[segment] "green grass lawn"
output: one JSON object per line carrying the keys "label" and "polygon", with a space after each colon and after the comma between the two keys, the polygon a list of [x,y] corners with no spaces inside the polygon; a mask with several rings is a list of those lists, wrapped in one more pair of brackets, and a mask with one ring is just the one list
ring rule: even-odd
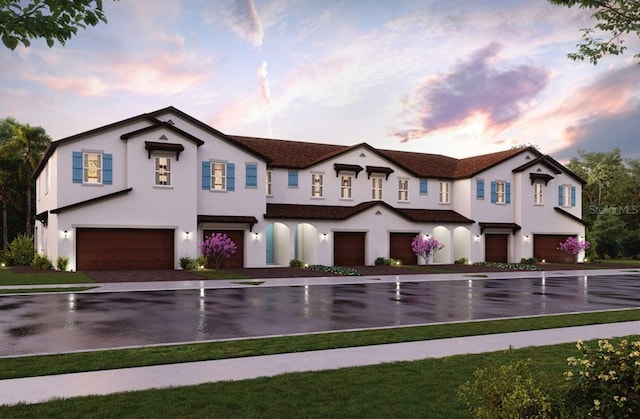
{"label": "green grass lawn", "polygon": [[0,268],[0,285],[38,285],[61,284],[70,284],[91,283],[95,282],[91,278],[81,273],[71,272],[40,272],[15,274],[8,268]]}
{"label": "green grass lawn", "polygon": [[66,293],[86,291],[98,287],[47,287],[45,288],[20,288],[4,289],[0,289],[0,295],[7,294],[20,294],[47,293]]}

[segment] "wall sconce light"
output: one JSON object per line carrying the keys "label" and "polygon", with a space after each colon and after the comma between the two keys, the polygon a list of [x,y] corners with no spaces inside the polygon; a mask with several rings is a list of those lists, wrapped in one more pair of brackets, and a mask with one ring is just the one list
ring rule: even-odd
{"label": "wall sconce light", "polygon": [[68,237],[68,231],[66,230],[64,230],[63,234],[65,239],[66,238]]}
{"label": "wall sconce light", "polygon": [[259,233],[254,233],[253,235],[253,239],[256,240],[260,239],[259,238]]}
{"label": "wall sconce light", "polygon": [[474,238],[475,242],[480,242],[481,238],[481,236],[479,235],[475,235]]}
{"label": "wall sconce light", "polygon": [[322,241],[326,241],[328,240],[328,236],[327,233],[322,233],[321,235],[321,239]]}
{"label": "wall sconce light", "polygon": [[185,231],[185,236],[186,240],[189,240],[190,238],[190,233],[188,230],[186,233]]}
{"label": "wall sconce light", "polygon": [[530,236],[529,235],[525,235],[524,237],[524,241],[527,242],[531,241],[530,240]]}

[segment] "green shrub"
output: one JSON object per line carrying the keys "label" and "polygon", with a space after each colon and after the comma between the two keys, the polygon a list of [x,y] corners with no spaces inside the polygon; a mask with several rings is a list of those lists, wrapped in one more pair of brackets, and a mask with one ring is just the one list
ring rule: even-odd
{"label": "green shrub", "polygon": [[9,264],[9,260],[8,251],[0,250],[0,266],[6,266]]}
{"label": "green shrub", "polygon": [[531,361],[527,359],[494,368],[477,369],[474,374],[475,381],[467,382],[458,388],[458,396],[468,407],[474,418],[496,419],[507,418],[548,418],[553,417],[551,397],[544,389],[543,385],[534,377],[531,367]]}
{"label": "green shrub", "polygon": [[179,260],[180,267],[185,270],[190,270],[195,269],[196,265],[194,260],[192,258],[186,257],[181,257]]}
{"label": "green shrub", "polygon": [[291,259],[288,266],[298,268],[303,268],[305,265],[301,260],[295,259]]}
{"label": "green shrub", "polygon": [[8,248],[9,264],[17,266],[29,266],[32,264],[34,257],[34,248],[33,237],[25,234],[18,234],[14,240],[10,243]]}
{"label": "green shrub", "polygon": [[56,265],[58,270],[61,271],[66,271],[68,270],[69,258],[59,256],[56,261]]}
{"label": "green shrub", "polygon": [[468,264],[469,262],[469,261],[465,256],[454,261],[454,264]]}
{"label": "green shrub", "polygon": [[194,259],[195,269],[204,269],[204,267],[206,267],[208,263],[207,257],[203,255],[201,255]]}
{"label": "green shrub", "polygon": [[529,258],[523,258],[520,260],[520,264],[535,264],[539,262],[539,261],[537,258],[533,257]]}
{"label": "green shrub", "polygon": [[48,258],[46,255],[34,254],[32,262],[32,266],[37,269],[46,270],[51,270],[53,267],[52,263]]}
{"label": "green shrub", "polygon": [[577,414],[584,414],[586,410],[588,416],[610,418],[623,418],[640,417],[640,341],[631,341],[624,339],[615,345],[606,340],[599,340],[596,349],[592,349],[581,341],[576,344],[578,350],[582,353],[582,357],[571,357],[566,360],[571,369],[564,374],[572,387],[568,395],[567,406],[576,406]]}
{"label": "green shrub", "polygon": [[388,266],[401,265],[402,261],[399,259],[387,258],[379,257],[375,259],[374,264],[379,266],[384,265]]}
{"label": "green shrub", "polygon": [[359,271],[355,269],[343,267],[330,266],[320,265],[310,265],[306,267],[306,269],[314,271],[328,272],[344,276],[359,276],[361,275]]}
{"label": "green shrub", "polygon": [[380,266],[385,264],[385,258],[381,257],[375,258],[374,265]]}

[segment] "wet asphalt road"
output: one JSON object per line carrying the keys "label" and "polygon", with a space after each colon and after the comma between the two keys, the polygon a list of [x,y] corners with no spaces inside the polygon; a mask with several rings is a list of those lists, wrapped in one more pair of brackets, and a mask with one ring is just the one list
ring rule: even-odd
{"label": "wet asphalt road", "polygon": [[640,307],[640,275],[617,275],[613,276],[567,276],[546,278],[496,279],[471,278],[467,280],[389,283],[372,281],[364,284],[323,285],[280,287],[260,287],[204,290],[30,295],[0,296],[0,356],[7,356],[144,345],[383,327],[535,315]]}

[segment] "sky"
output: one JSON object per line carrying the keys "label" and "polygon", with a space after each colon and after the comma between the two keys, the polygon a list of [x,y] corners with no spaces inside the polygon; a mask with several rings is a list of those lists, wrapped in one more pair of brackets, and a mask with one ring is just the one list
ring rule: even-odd
{"label": "sky", "polygon": [[581,39],[580,28],[594,26],[590,11],[552,5],[545,0],[280,0],[105,0],[104,9],[109,23],[79,31],[68,43],[48,48],[44,40],[34,40],[29,48],[0,49],[0,118],[13,117],[20,122],[42,127],[56,140],[171,105],[227,134],[348,145],[365,142],[377,148],[442,154],[458,158],[508,149],[521,144],[534,145],[562,162],[577,156],[578,151],[607,152],[618,146],[625,158],[640,158],[640,66],[633,56],[640,48],[638,38],[627,38],[628,51],[624,55],[604,58],[596,65],[567,59]]}

